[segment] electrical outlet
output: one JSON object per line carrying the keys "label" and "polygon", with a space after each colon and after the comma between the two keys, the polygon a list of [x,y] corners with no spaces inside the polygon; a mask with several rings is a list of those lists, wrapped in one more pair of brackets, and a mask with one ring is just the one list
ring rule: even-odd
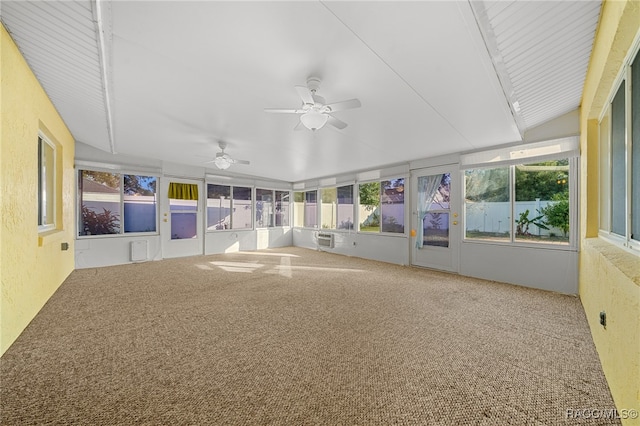
{"label": "electrical outlet", "polygon": [[599,315],[600,317],[600,324],[604,327],[606,328],[606,313],[605,311],[601,311]]}

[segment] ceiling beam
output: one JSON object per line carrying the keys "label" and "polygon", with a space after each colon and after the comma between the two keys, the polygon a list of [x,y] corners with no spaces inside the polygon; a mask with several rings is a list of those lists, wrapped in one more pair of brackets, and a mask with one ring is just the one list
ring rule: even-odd
{"label": "ceiling beam", "polygon": [[[111,76],[107,43],[111,43],[110,7],[108,3],[101,0],[91,0],[91,4],[95,27],[98,52],[103,93],[106,115],[106,121],[110,150],[111,154],[116,154],[115,137],[113,127],[113,119],[111,97]],[[108,9],[105,12],[104,8]]]}

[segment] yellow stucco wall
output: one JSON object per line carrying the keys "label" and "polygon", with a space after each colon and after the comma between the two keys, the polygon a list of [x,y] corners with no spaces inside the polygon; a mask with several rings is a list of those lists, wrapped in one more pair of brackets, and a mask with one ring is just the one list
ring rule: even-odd
{"label": "yellow stucco wall", "polygon": [[[598,126],[598,119],[605,108],[617,76],[640,28],[640,0],[616,0],[604,2],[584,89],[581,110],[581,193],[580,208],[581,244],[579,274],[579,294],[586,313],[597,350],[617,408],[640,410],[640,257],[598,238],[599,218],[599,154],[600,138]],[[600,326],[599,311],[607,311],[607,327]],[[640,419],[622,419],[624,425],[640,425]]]}
{"label": "yellow stucco wall", "polygon": [[[73,167],[74,153],[74,139],[4,27],[0,25],[0,214],[1,221],[0,232],[0,356],[7,350],[74,268],[74,187],[75,180]],[[57,164],[56,191],[60,196],[56,204],[56,230],[43,234],[38,234],[37,161],[38,132],[43,132],[57,147]],[[69,243],[69,249],[63,252],[60,247],[63,242]]]}

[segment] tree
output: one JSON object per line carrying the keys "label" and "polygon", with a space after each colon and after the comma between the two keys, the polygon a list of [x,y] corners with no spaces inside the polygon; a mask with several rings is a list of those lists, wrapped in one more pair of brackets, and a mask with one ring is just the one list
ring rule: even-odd
{"label": "tree", "polygon": [[109,210],[103,208],[103,213],[96,213],[94,210],[82,205],[82,213],[83,235],[101,235],[118,233],[119,227],[119,219],[118,215],[114,214]]}
{"label": "tree", "polygon": [[530,225],[534,225],[542,229],[549,230],[545,223],[541,220],[544,216],[544,214],[541,214],[533,218],[528,217],[530,211],[528,209],[521,213],[516,223],[517,225],[516,230],[516,234],[523,236],[530,235],[529,230]]}
{"label": "tree", "polygon": [[117,189],[120,188],[120,175],[115,173],[103,172],[87,170],[82,170],[82,178],[98,183],[102,184],[111,188]]}
{"label": "tree", "polygon": [[516,201],[533,201],[537,199],[546,200],[551,200],[554,195],[560,193],[568,191],[568,159],[564,159],[530,164],[523,166],[516,166],[515,171],[515,193]]}
{"label": "tree", "polygon": [[479,169],[467,170],[465,173],[465,192],[467,201],[478,202],[482,201],[489,202],[509,202],[509,168],[505,168],[485,169]]}
{"label": "tree", "polygon": [[134,194],[151,196],[155,194],[156,190],[156,178],[147,176],[132,175],[124,174],[124,190],[125,194],[130,195]]}
{"label": "tree", "polygon": [[[156,191],[156,177],[124,174],[124,182],[123,187],[125,195],[131,195],[135,194],[144,195],[154,195]],[[101,184],[114,189],[120,189],[121,180],[121,175],[117,173],[102,172],[87,170],[82,170],[82,178]]]}
{"label": "tree", "polygon": [[366,206],[366,210],[370,211],[379,206],[380,198],[380,182],[371,182],[369,183],[364,183],[359,186],[360,205]]}
{"label": "tree", "polygon": [[559,229],[563,230],[563,236],[566,237],[569,230],[569,206],[568,193],[561,193],[554,195],[552,202],[545,207],[541,209],[541,213],[543,213],[546,218],[546,224]]}

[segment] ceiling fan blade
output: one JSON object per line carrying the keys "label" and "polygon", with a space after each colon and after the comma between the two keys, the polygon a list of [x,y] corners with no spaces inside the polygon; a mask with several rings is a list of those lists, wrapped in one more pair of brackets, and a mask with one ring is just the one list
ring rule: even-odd
{"label": "ceiling fan blade", "polygon": [[297,125],[295,126],[293,130],[296,131],[301,131],[306,129],[306,128],[301,121],[298,121]]}
{"label": "ceiling fan blade", "polygon": [[305,105],[306,104],[314,105],[315,103],[314,99],[313,99],[311,91],[306,87],[304,86],[295,86],[295,88],[303,101]]}
{"label": "ceiling fan blade", "polygon": [[264,112],[271,113],[295,113],[300,114],[305,112],[304,110],[298,109],[286,109],[270,108],[266,108],[265,107]]}
{"label": "ceiling fan blade", "polygon": [[327,105],[325,107],[329,109],[329,112],[341,111],[342,110],[348,109],[357,108],[361,106],[361,102],[357,99],[351,99],[349,100],[343,101]]}
{"label": "ceiling fan blade", "polygon": [[234,160],[236,159],[232,160],[232,162],[236,164],[240,164],[249,165],[250,163],[250,161],[246,160]]}
{"label": "ceiling fan blade", "polygon": [[331,125],[339,129],[343,129],[347,127],[347,123],[344,122],[330,115],[327,121],[327,124]]}

